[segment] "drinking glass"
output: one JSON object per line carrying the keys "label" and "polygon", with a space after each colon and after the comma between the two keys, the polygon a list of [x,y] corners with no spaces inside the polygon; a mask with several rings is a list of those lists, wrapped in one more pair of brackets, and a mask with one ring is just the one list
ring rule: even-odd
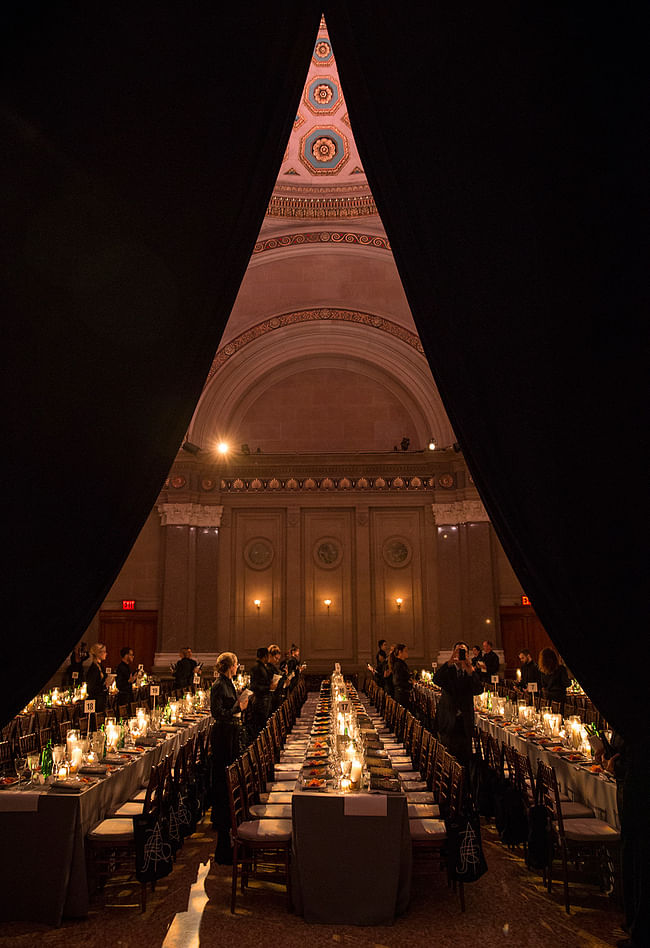
{"label": "drinking glass", "polygon": [[58,765],[62,763],[65,758],[66,752],[66,745],[60,744],[52,746],[52,754],[53,764]]}
{"label": "drinking glass", "polygon": [[28,769],[27,758],[18,756],[14,759],[14,766],[16,774],[18,778],[18,790],[23,789],[22,784],[22,780],[27,777]]}
{"label": "drinking glass", "polygon": [[37,771],[40,765],[40,755],[38,752],[27,754],[27,764],[29,768],[30,772],[30,783],[33,787],[34,783],[34,775]]}

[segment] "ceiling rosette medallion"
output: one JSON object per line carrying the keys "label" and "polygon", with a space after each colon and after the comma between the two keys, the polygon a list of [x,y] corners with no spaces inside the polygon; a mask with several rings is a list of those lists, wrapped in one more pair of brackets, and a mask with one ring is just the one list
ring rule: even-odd
{"label": "ceiling rosette medallion", "polygon": [[338,174],[349,158],[349,145],[346,137],[332,126],[319,126],[310,130],[301,140],[299,155],[301,161],[312,174],[319,175],[323,174],[330,175]]}
{"label": "ceiling rosette medallion", "polygon": [[305,88],[304,95],[304,101],[309,109],[315,114],[330,114],[334,113],[341,103],[341,97],[338,84],[332,77],[328,76],[318,77],[309,82]]}
{"label": "ceiling rosette medallion", "polygon": [[312,56],[312,62],[316,65],[330,65],[333,61],[333,53],[331,43],[327,34],[319,35],[315,44]]}

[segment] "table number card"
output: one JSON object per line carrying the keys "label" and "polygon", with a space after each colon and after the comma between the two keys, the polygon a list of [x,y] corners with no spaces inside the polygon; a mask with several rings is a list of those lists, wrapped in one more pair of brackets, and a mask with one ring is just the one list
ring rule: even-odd
{"label": "table number card", "polygon": [[84,713],[86,714],[95,713],[95,699],[89,699],[84,701]]}
{"label": "table number card", "polygon": [[200,675],[196,675],[196,673],[193,678],[193,684],[195,685],[199,685],[201,681]]}
{"label": "table number card", "polygon": [[71,676],[72,680],[77,680],[79,677],[79,673],[76,671],[75,671],[71,673]]}
{"label": "table number card", "polygon": [[499,678],[498,674],[496,675],[492,675],[491,678],[491,683],[494,684],[498,684],[499,682]]}
{"label": "table number card", "polygon": [[108,676],[109,675],[112,673],[112,667],[108,666],[106,666],[105,668],[105,672]]}
{"label": "table number card", "polygon": [[155,696],[159,696],[160,692],[160,686],[155,685],[151,685],[153,686],[150,686],[150,696],[155,697]]}
{"label": "table number card", "polygon": [[537,682],[529,682],[527,685],[527,691],[532,692],[537,692],[538,688]]}

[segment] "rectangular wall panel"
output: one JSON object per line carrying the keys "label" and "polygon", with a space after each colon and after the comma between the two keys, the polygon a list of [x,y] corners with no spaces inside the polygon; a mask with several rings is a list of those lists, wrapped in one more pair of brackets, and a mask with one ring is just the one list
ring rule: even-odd
{"label": "rectangular wall panel", "polygon": [[[354,510],[349,508],[327,509],[315,509],[303,508],[301,512],[302,531],[303,605],[303,629],[302,654],[307,660],[356,661],[355,569],[356,560],[355,547]],[[329,608],[324,604],[327,599],[332,600]]]}
{"label": "rectangular wall panel", "polygon": [[[275,643],[285,650],[287,646],[284,626],[285,604],[286,546],[285,509],[233,509],[231,561],[232,565],[231,604],[234,632],[233,647],[249,653],[260,647]],[[255,604],[255,600],[260,600],[259,610]]]}
{"label": "rectangular wall panel", "polygon": [[[423,569],[424,511],[422,507],[400,508],[372,508],[370,512],[370,541],[374,639],[386,638],[391,645],[397,642],[408,644],[411,659],[423,657],[425,652],[425,638],[423,626]],[[396,601],[400,597],[403,602],[399,608]]]}

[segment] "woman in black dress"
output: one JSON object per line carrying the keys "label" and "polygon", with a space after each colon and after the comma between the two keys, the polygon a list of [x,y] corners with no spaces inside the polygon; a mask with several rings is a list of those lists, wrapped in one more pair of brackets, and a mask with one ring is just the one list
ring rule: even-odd
{"label": "woman in black dress", "polygon": [[560,702],[560,712],[563,716],[566,696],[566,690],[570,683],[569,675],[565,666],[560,664],[556,652],[550,648],[545,648],[540,652],[538,662],[541,674],[543,694],[546,700],[550,702]]}
{"label": "woman in black dress", "polygon": [[102,662],[105,660],[107,652],[105,644],[100,643],[95,643],[90,649],[91,663],[86,672],[87,699],[95,701],[95,712],[104,712],[106,708],[107,693],[106,680],[107,675],[102,666]]}
{"label": "woman in black dress", "polygon": [[411,674],[406,661],[408,657],[408,647],[402,643],[398,643],[392,647],[389,655],[388,662],[392,675],[392,680],[394,696],[395,701],[409,709],[411,690]]}
{"label": "woman in black dress", "polygon": [[248,697],[238,697],[232,680],[237,673],[238,659],[234,653],[225,652],[218,656],[216,666],[217,676],[211,690],[211,713],[215,723],[212,730],[211,739],[213,763],[213,793],[212,824],[217,832],[217,841],[214,861],[222,865],[232,865],[232,849],[230,841],[230,815],[229,800],[226,777],[226,768],[238,758],[245,748],[241,712],[247,707]]}
{"label": "woman in black dress", "polygon": [[376,657],[376,662],[374,672],[376,683],[380,688],[388,690],[389,672],[387,655],[386,650],[387,640],[379,640],[378,645],[378,651]]}

